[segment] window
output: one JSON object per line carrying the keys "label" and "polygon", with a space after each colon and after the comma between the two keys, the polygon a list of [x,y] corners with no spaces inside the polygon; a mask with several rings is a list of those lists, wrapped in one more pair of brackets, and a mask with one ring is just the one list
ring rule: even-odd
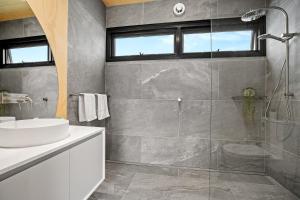
{"label": "window", "polygon": [[183,53],[189,53],[206,52],[210,52],[211,50],[211,34],[209,33],[184,33],[183,36]]}
{"label": "window", "polygon": [[212,51],[216,52],[225,51],[251,51],[253,46],[252,43],[253,31],[249,30],[244,30],[246,31],[236,31],[218,32],[212,33]]}
{"label": "window", "polygon": [[1,55],[2,59],[1,68],[18,67],[37,66],[50,65],[54,65],[53,57],[45,36],[38,36],[36,37],[20,38],[16,39],[4,40],[0,41]]}
{"label": "window", "polygon": [[174,54],[174,40],[175,36],[172,34],[167,34],[165,35],[157,35],[130,37],[117,37],[114,42],[115,44],[115,49],[114,56],[120,56],[145,55],[166,54]]}
{"label": "window", "polygon": [[256,21],[245,23],[238,18],[231,19],[218,19],[198,21],[148,25],[112,28],[107,29],[107,61],[137,60],[158,59],[199,58],[222,57],[260,56],[265,56],[265,41],[258,41],[257,35],[265,33],[265,17]]}

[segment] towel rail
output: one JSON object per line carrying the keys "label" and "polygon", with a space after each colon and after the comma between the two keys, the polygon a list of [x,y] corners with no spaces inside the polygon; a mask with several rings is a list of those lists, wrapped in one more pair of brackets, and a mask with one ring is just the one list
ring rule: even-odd
{"label": "towel rail", "polygon": [[[69,94],[69,97],[75,97],[82,96],[84,94],[79,94],[81,93],[77,94]],[[110,96],[111,95],[107,95],[108,99]],[[95,95],[96,95],[96,94],[95,93]]]}

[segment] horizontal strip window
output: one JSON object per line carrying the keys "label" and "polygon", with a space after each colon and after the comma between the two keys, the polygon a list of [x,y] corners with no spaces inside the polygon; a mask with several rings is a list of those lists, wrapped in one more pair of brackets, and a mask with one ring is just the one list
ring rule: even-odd
{"label": "horizontal strip window", "polygon": [[265,56],[266,52],[266,46],[265,41],[259,41],[257,38],[258,35],[265,33],[265,17],[256,21],[244,23],[238,18],[232,18],[230,19],[219,19],[185,22],[134,26],[111,28],[107,29],[107,49],[106,56],[108,61],[144,60],[167,59],[194,58],[229,57],[240,57]]}
{"label": "horizontal strip window", "polygon": [[2,61],[0,64],[0,68],[7,68],[24,67],[41,66],[45,66],[54,65],[54,59],[50,48],[47,40],[45,36],[33,36],[35,37],[17,38],[18,39],[1,40],[0,43],[1,57]]}

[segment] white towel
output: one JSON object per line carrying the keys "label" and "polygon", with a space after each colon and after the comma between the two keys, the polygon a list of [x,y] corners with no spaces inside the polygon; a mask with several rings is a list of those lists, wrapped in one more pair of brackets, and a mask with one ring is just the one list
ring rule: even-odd
{"label": "white towel", "polygon": [[79,96],[78,106],[79,122],[89,122],[94,120],[97,119],[96,112],[96,101],[95,96],[96,95],[92,94],[81,93]]}
{"label": "white towel", "polygon": [[110,117],[109,111],[108,110],[107,95],[100,94],[96,94],[97,98],[97,108],[98,108],[97,110],[98,120],[102,120],[106,118]]}

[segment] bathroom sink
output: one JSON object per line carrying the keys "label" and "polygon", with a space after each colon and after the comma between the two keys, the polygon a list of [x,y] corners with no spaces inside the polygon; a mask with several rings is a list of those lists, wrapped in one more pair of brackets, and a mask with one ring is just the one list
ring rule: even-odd
{"label": "bathroom sink", "polygon": [[0,124],[0,147],[16,148],[21,147],[28,147],[42,145],[56,142],[64,139],[69,136],[68,128],[69,130],[69,121],[62,119],[31,119],[29,120],[22,120],[6,122]]}

